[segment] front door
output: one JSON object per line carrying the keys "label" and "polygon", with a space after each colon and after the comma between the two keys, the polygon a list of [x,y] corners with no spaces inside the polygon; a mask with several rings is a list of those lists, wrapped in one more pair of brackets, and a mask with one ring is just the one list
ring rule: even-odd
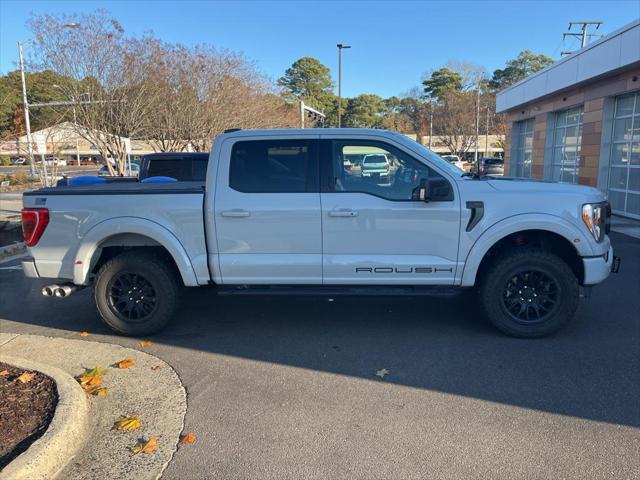
{"label": "front door", "polygon": [[257,140],[243,141],[239,138],[228,140],[222,147],[220,158],[230,158],[230,162],[223,161],[219,164],[215,195],[215,221],[220,273],[223,284],[322,284],[321,222],[318,171],[317,140]]}
{"label": "front door", "polygon": [[[443,175],[403,150],[385,142],[335,139],[322,141],[321,153],[323,188],[321,195],[323,232],[323,284],[343,284],[452,285],[455,277],[460,219],[460,205],[453,186]],[[428,202],[414,200],[416,187],[426,178],[439,182],[440,188],[433,191],[433,198]]]}

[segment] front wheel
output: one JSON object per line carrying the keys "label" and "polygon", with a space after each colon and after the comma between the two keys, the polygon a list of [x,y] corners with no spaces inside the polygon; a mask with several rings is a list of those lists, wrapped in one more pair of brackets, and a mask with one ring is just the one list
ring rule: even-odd
{"label": "front wheel", "polygon": [[491,265],[481,281],[480,298],[488,318],[495,327],[508,335],[521,338],[532,338],[548,336],[560,330],[575,314],[579,301],[579,287],[576,277],[570,268],[560,257],[547,252],[536,250],[524,250],[512,252],[500,258]]}
{"label": "front wheel", "polygon": [[132,251],[118,255],[104,264],[97,272],[94,287],[94,299],[99,314],[104,323],[117,332],[126,335],[147,335],[157,332],[165,326],[177,309],[180,290],[176,273],[162,257],[138,251]]}

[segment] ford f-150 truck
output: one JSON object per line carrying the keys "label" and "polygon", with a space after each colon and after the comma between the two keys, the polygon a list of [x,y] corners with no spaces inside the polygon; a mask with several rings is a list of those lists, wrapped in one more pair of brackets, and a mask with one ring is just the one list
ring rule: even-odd
{"label": "ford f-150 truck", "polygon": [[[205,182],[116,183],[48,188],[24,193],[23,228],[30,255],[22,264],[27,277],[56,279],[42,291],[45,295],[63,297],[84,286],[92,286],[97,309],[104,322],[119,333],[137,335],[158,331],[176,313],[182,288],[209,285],[228,293],[274,292],[421,293],[433,289],[474,287],[487,318],[501,331],[517,337],[541,337],[557,331],[575,314],[581,294],[606,279],[617,266],[608,235],[610,209],[603,194],[595,188],[521,179],[479,177],[464,173],[424,147],[402,135],[381,130],[352,129],[228,131],[216,138],[210,153]],[[391,165],[387,178],[360,175],[344,164],[346,157],[384,155]]]}

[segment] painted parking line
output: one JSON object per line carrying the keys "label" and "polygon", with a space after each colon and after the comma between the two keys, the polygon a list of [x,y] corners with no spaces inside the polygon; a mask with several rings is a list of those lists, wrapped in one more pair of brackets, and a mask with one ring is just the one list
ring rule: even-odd
{"label": "painted parking line", "polygon": [[22,265],[13,265],[15,266],[1,267],[0,266],[0,270],[22,270]]}

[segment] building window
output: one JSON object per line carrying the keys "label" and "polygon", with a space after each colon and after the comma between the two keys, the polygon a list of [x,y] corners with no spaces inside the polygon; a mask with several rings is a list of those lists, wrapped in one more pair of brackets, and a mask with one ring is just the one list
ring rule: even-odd
{"label": "building window", "polygon": [[579,106],[556,113],[555,117],[552,159],[551,180],[570,183],[577,183],[578,175],[582,131],[583,107]]}
{"label": "building window", "polygon": [[640,219],[640,93],[619,96],[616,101],[608,188],[609,199],[613,212]]}
{"label": "building window", "polygon": [[533,150],[534,118],[517,122],[515,132],[517,132],[516,145],[516,152],[514,165],[515,169],[514,173],[516,177],[531,177],[531,169]]}

